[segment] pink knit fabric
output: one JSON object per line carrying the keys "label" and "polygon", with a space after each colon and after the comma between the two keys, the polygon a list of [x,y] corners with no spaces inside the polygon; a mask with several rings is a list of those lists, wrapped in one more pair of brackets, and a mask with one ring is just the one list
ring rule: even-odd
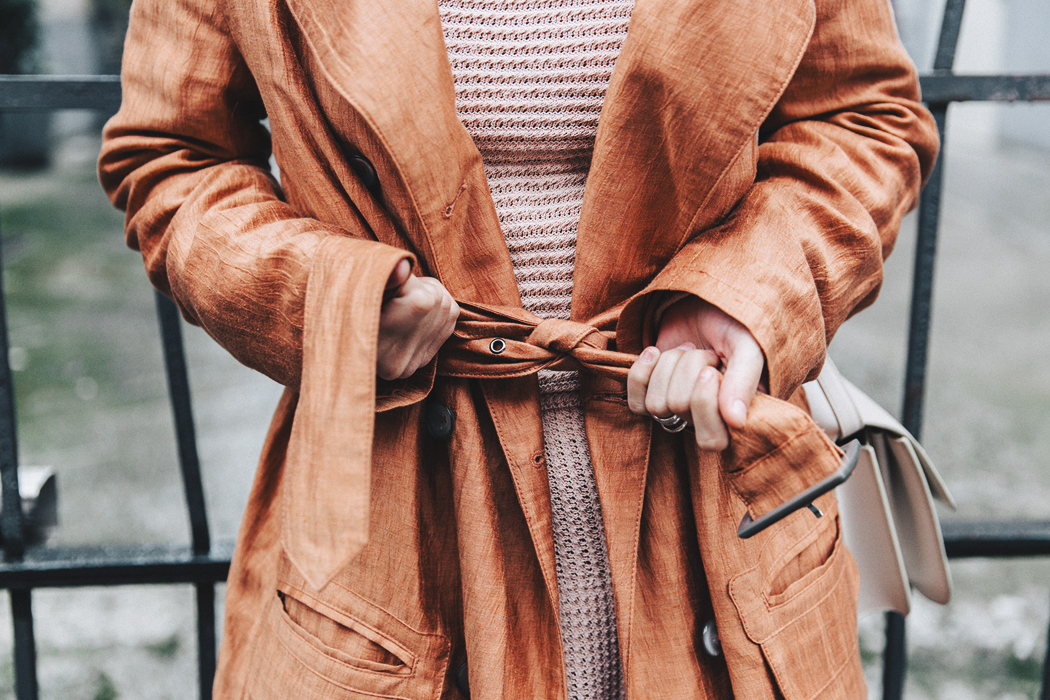
{"label": "pink knit fabric", "polygon": [[[483,157],[487,178],[511,257],[524,307],[543,317],[569,318],[577,228],[599,115],[612,70],[627,30],[634,0],[439,0],[443,29],[456,86],[457,112]],[[551,496],[561,624],[569,698],[616,700],[624,696],[615,611],[602,516],[583,419],[578,376],[575,372],[541,372],[539,377],[545,448]]]}

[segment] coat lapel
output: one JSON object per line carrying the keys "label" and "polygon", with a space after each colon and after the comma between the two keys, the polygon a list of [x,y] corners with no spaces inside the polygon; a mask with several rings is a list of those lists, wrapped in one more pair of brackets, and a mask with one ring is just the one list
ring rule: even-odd
{"label": "coat lapel", "polygon": [[520,306],[510,260],[487,185],[479,153],[456,115],[454,86],[435,1],[391,0],[380,2],[356,0],[287,0],[289,7],[327,79],[370,127],[374,151],[365,153],[377,169],[387,210],[398,221],[409,246],[420,254],[426,274],[436,276],[459,299]]}
{"label": "coat lapel", "polygon": [[[513,269],[488,187],[478,151],[456,115],[454,86],[435,1],[356,2],[352,0],[288,0],[289,6],[332,85],[371,126],[383,147],[368,155],[379,172],[391,217],[401,218],[405,237],[420,254],[427,273],[438,277],[457,299],[520,307]],[[517,492],[525,512],[552,603],[558,609],[548,487],[544,470],[536,468],[535,456],[544,452],[535,381],[485,386],[486,403],[501,439]]]}
{"label": "coat lapel", "polygon": [[[763,9],[742,11],[740,0],[637,0],[628,34],[606,94],[578,234],[573,303],[573,319],[587,319],[637,293],[664,266],[690,235],[715,223],[744,193],[754,180],[754,148],[759,127],[786,86],[805,49],[816,18],[812,0],[762,0]],[[747,168],[735,178],[726,176],[731,168]]]}
{"label": "coat lapel", "polygon": [[[739,12],[739,0],[637,0],[627,37],[613,74],[602,112],[577,240],[572,309],[574,319],[589,319],[641,290],[694,232],[710,226],[745,193],[755,176],[753,149],[759,127],[781,94],[803,53],[814,24],[812,0],[773,0],[763,12]],[[640,527],[652,423],[592,400],[587,422],[592,459],[602,500],[611,568],[614,574],[621,641],[625,664],[629,664]],[[726,177],[726,172],[739,167],[741,152],[752,158],[743,176]],[[642,348],[619,346],[619,350],[637,352]]]}

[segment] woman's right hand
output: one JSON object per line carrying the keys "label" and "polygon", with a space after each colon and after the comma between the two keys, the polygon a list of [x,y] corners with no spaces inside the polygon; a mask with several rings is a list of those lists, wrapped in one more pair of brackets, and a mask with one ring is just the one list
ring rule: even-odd
{"label": "woman's right hand", "polygon": [[436,355],[442,345],[453,332],[460,310],[452,296],[437,279],[412,275],[410,262],[406,259],[401,261],[391,274],[386,284],[379,326],[377,368],[379,378],[390,380],[406,378],[425,365]]}

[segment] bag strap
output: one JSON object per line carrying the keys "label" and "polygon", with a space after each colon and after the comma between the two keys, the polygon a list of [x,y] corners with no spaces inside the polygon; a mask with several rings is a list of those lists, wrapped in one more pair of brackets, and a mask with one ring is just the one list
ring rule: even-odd
{"label": "bag strap", "polygon": [[846,437],[859,432],[865,427],[865,423],[842,376],[830,357],[826,357],[821,373],[816,380],[803,385],[814,421],[834,440]]}

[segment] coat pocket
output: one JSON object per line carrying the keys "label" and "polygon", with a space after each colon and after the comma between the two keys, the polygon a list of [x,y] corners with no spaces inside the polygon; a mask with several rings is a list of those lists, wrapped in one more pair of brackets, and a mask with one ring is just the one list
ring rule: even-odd
{"label": "coat pocket", "polygon": [[843,543],[836,509],[831,511],[792,546],[784,548],[772,546],[784,540],[771,539],[756,566],[733,577],[729,584],[729,592],[748,637],[760,646],[785,700],[806,700],[829,697],[863,699],[866,695],[858,646],[856,620],[858,577],[855,564]]}
{"label": "coat pocket", "polygon": [[338,590],[338,607],[296,588],[282,584],[275,595],[260,630],[248,684],[248,695],[254,700],[285,700],[292,697],[305,700],[329,700],[376,697],[420,700],[437,696],[447,673],[449,642],[444,636],[418,632],[380,608],[346,590]]}

